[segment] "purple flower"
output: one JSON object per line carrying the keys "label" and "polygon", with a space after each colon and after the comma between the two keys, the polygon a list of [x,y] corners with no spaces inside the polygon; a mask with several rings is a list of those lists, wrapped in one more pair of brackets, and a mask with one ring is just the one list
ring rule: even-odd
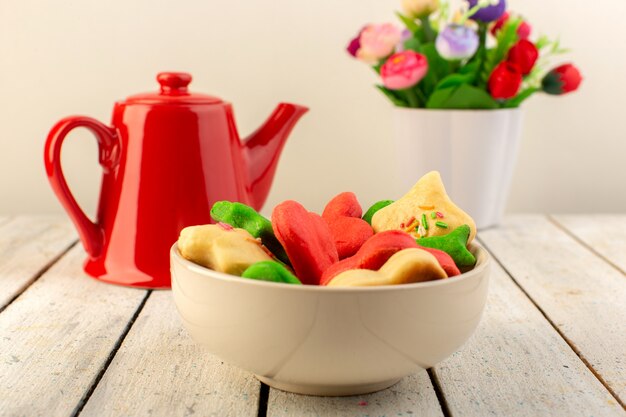
{"label": "purple flower", "polygon": [[410,39],[413,35],[414,34],[410,31],[411,30],[405,29],[401,32],[401,35],[400,40],[396,47],[396,52],[401,52],[405,50],[404,45],[405,42]]}
{"label": "purple flower", "polygon": [[451,24],[443,29],[438,35],[435,44],[438,53],[444,58],[450,60],[457,60],[469,58],[475,53],[479,45],[479,38],[477,34],[472,28],[462,25]]}
{"label": "purple flower", "polygon": [[488,23],[496,20],[500,18],[504,13],[506,9],[506,0],[497,0],[497,4],[494,0],[468,0],[470,9],[476,6],[480,2],[484,2],[488,4],[487,6],[481,8],[473,14],[470,18],[474,20],[483,22]]}

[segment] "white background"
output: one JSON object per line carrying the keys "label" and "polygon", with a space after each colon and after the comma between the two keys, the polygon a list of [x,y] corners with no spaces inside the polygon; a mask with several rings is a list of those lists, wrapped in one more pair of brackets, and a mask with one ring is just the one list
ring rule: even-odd
{"label": "white background", "polygon": [[[256,128],[280,100],[305,104],[312,108],[295,129],[285,149],[265,211],[286,198],[302,201],[310,210],[320,210],[333,195],[343,190],[355,191],[364,205],[387,197],[391,176],[391,105],[373,88],[376,78],[368,67],[350,58],[343,49],[348,41],[365,22],[395,21],[393,11],[399,9],[399,1],[365,0],[319,1],[291,0],[220,1],[214,0],[74,0],[70,1],[0,0],[0,214],[62,212],[50,189],[43,168],[43,144],[49,128],[59,119],[70,114],[86,114],[108,123],[114,101],[138,92],[156,90],[155,74],[164,70],[188,71],[194,75],[191,90],[217,95],[233,103],[242,137]],[[563,44],[574,51],[562,60],[576,62],[585,77],[581,91],[565,97],[532,97],[525,105],[524,135],[507,211],[522,212],[626,212],[626,23],[626,0],[510,0],[511,9],[521,11],[533,25],[535,34],[560,35]],[[71,187],[89,214],[95,213],[100,176],[94,139],[84,132],[76,132],[66,143],[63,159]]]}

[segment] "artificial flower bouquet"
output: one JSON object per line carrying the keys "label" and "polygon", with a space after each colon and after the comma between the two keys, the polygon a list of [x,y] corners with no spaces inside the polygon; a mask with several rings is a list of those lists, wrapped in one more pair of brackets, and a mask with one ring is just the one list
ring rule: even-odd
{"label": "artificial flower bouquet", "polygon": [[468,0],[451,17],[449,5],[442,0],[402,0],[403,13],[396,13],[404,26],[404,31],[392,24],[367,24],[348,45],[347,50],[351,55],[368,64],[381,76],[382,85],[376,85],[397,107],[444,109],[492,109],[517,107],[526,99],[536,92],[558,95],[576,90],[582,79],[578,69],[569,63],[547,71],[546,66],[550,58],[566,51],[560,47],[558,41],[552,41],[543,36],[531,42],[531,26],[520,16],[507,12],[505,0]]}

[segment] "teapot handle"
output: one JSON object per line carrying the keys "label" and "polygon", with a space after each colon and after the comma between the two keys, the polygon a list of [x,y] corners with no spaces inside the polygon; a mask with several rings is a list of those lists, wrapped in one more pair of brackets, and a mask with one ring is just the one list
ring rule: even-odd
{"label": "teapot handle", "polygon": [[73,116],[61,120],[53,127],[48,136],[45,146],[44,159],[46,171],[53,190],[72,220],[78,231],[82,243],[89,256],[94,258],[100,255],[102,249],[104,233],[101,224],[92,222],[85,214],[77,203],[68,186],[61,165],[61,149],[63,142],[70,131],[79,127],[85,127],[93,133],[98,142],[99,162],[105,174],[112,171],[118,164],[119,160],[120,143],[115,129],[105,125],[97,120],[89,117],[79,116]]}

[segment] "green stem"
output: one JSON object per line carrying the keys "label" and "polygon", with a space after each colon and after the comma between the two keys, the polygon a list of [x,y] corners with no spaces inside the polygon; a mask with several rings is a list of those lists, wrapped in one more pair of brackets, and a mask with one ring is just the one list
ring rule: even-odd
{"label": "green stem", "polygon": [[461,60],[454,60],[449,62],[450,72],[451,73],[455,73],[459,72],[460,68],[461,68],[462,64]]}
{"label": "green stem", "polygon": [[413,89],[420,100],[422,104],[418,107],[426,107],[427,100],[424,94],[421,89],[420,90],[417,86]]}
{"label": "green stem", "polygon": [[468,10],[465,14],[463,14],[458,22],[459,25],[464,25],[467,20],[483,7],[480,2],[476,2],[478,3],[473,7]]}
{"label": "green stem", "polygon": [[478,64],[476,72],[477,86],[482,86],[481,75],[485,64],[487,48],[486,49],[487,28],[487,24],[483,22],[478,22],[479,45],[479,49],[476,55],[478,59]]}
{"label": "green stem", "polygon": [[435,34],[430,22],[429,16],[425,16],[425,17],[420,18],[426,41],[427,42],[433,42],[435,39]]}
{"label": "green stem", "polygon": [[410,88],[402,91],[406,92],[405,93],[406,97],[408,101],[409,107],[414,108],[419,108],[420,106],[420,102],[415,90]]}

